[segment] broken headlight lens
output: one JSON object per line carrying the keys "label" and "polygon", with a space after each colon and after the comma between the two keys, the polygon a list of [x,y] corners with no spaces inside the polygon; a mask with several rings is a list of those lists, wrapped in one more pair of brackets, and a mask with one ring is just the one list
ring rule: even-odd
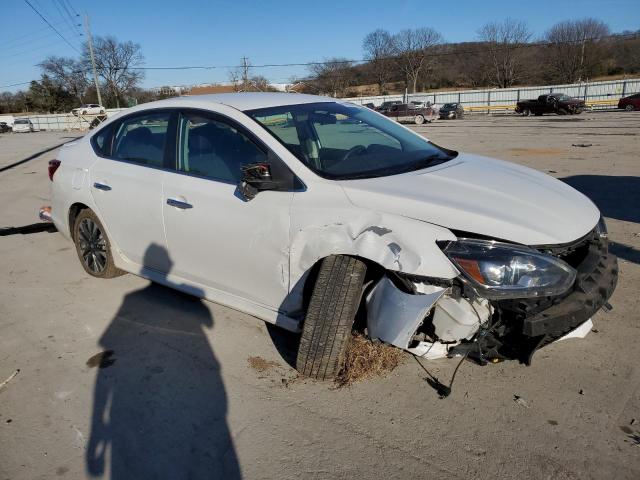
{"label": "broken headlight lens", "polygon": [[488,299],[521,298],[558,295],[569,289],[575,281],[576,271],[562,260],[527,247],[491,241],[471,239],[461,239],[451,242],[444,248],[444,252],[469,281]]}

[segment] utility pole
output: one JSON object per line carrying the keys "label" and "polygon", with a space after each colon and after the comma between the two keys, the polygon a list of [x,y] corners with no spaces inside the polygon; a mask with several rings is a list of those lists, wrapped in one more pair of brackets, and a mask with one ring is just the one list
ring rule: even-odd
{"label": "utility pole", "polygon": [[248,58],[246,56],[242,56],[242,74],[243,90],[247,90],[246,89],[249,83],[248,76],[249,69],[250,65]]}
{"label": "utility pole", "polygon": [[90,55],[92,66],[94,81],[97,94],[98,102],[103,107],[101,96],[97,74],[94,54],[93,47],[93,43],[91,33],[89,26],[89,18],[86,12],[84,17],[85,23],[85,29],[87,36]]}

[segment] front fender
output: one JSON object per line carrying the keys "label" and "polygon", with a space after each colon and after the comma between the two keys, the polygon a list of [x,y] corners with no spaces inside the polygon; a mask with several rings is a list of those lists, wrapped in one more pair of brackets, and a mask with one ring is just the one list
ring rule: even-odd
{"label": "front fender", "polygon": [[368,259],[389,270],[415,275],[449,279],[459,275],[458,271],[443,253],[435,242],[442,240],[456,240],[455,235],[448,229],[421,221],[389,214],[368,211],[360,209],[341,210],[340,218],[330,222],[309,222],[295,231],[292,236],[290,255],[291,275],[291,286],[295,284],[319,259],[332,255],[353,255]]}

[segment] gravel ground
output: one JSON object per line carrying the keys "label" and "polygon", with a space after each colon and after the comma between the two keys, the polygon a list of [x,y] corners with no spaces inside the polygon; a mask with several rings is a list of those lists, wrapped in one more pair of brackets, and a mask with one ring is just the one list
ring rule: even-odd
{"label": "gravel ground", "polygon": [[[337,390],[330,384],[299,380],[287,361],[292,338],[254,318],[215,304],[194,299],[129,275],[105,282],[88,277],[78,263],[73,247],[53,232],[0,237],[0,383],[11,378],[0,390],[0,479],[81,478],[149,478],[149,469],[157,469],[158,478],[215,478],[284,479],[445,477],[450,478],[640,479],[640,369],[638,365],[640,261],[640,114],[611,112],[562,117],[469,117],[416,128],[442,146],[515,161],[562,178],[590,196],[605,214],[620,262],[620,284],[611,301],[615,310],[594,316],[595,330],[583,340],[570,340],[539,351],[530,368],[511,362],[481,368],[466,362],[458,373],[451,397],[440,401],[413,358],[407,356],[401,367],[384,377],[371,379]],[[37,209],[48,201],[47,161],[55,156],[54,150],[0,174],[0,228],[36,223]],[[65,141],[73,134],[40,133],[0,136],[0,168]],[[447,382],[457,362],[442,360],[426,364],[433,374]]]}

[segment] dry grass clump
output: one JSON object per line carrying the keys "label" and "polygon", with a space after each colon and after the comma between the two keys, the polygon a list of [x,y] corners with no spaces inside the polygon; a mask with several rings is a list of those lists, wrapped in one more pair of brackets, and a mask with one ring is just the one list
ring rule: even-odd
{"label": "dry grass clump", "polygon": [[361,334],[353,333],[347,349],[344,367],[335,380],[339,387],[350,385],[355,382],[368,378],[376,376],[380,376],[392,371],[400,364],[403,358],[403,351],[397,348],[381,343],[374,343]]}

